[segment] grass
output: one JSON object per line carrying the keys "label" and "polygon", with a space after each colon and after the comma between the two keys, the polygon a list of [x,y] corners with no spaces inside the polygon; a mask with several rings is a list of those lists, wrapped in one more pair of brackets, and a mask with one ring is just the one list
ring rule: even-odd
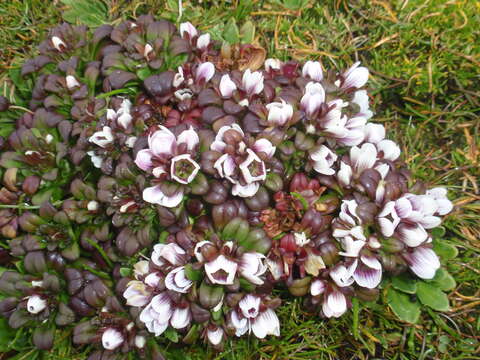
{"label": "grass", "polygon": [[[283,336],[263,341],[244,339],[228,343],[221,354],[203,347],[184,349],[171,345],[168,359],[460,359],[480,359],[480,230],[479,226],[480,194],[478,186],[479,170],[480,93],[478,84],[480,80],[480,3],[472,0],[335,1],[281,0],[207,1],[183,1],[181,19],[176,1],[141,0],[109,0],[107,18],[115,24],[123,18],[149,12],[174,20],[189,21],[217,36],[221,34],[225,23],[232,17],[240,24],[250,19],[256,26],[256,39],[274,57],[285,59],[320,59],[327,68],[342,68],[356,60],[361,60],[372,72],[370,84],[376,121],[386,125],[391,137],[400,143],[407,163],[416,177],[433,185],[446,185],[457,208],[446,218],[447,238],[459,248],[459,257],[445,265],[454,276],[458,285],[450,294],[451,310],[446,313],[424,311],[417,325],[402,324],[384,305],[361,307],[339,319],[323,320],[306,316],[299,301],[290,299],[280,311]],[[0,80],[8,68],[29,56],[51,26],[61,21],[62,11],[67,8],[58,1],[24,0],[3,0],[0,5]],[[47,359],[84,358],[65,340],[50,353],[42,355]],[[23,359],[34,359],[37,353],[26,350]]]}

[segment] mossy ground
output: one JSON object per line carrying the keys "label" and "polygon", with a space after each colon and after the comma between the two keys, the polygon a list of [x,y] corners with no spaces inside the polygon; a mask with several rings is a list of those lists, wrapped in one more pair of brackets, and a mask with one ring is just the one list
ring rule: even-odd
{"label": "mossy ground", "polygon": [[[371,70],[370,88],[375,112],[375,121],[385,124],[390,137],[400,143],[406,160],[415,176],[433,185],[448,186],[450,196],[458,206],[446,219],[446,239],[458,247],[460,256],[444,265],[454,275],[458,285],[450,294],[451,311],[444,314],[424,310],[417,325],[402,324],[385,305],[362,307],[338,319],[325,320],[306,316],[298,300],[288,300],[279,312],[282,326],[282,337],[260,341],[252,338],[230,341],[223,353],[216,353],[202,346],[175,349],[175,345],[169,349],[168,359],[480,359],[480,215],[479,167],[480,95],[480,3],[473,0],[312,1],[306,0],[183,1],[181,15],[176,1],[142,0],[105,0],[108,11],[103,15],[110,23],[118,23],[121,19],[149,12],[174,21],[189,21],[218,38],[228,20],[233,17],[239,25],[250,19],[256,26],[256,40],[268,50],[269,56],[285,59],[320,59],[327,68],[343,68],[358,59]],[[8,69],[30,56],[49,28],[60,22],[69,1],[46,0],[1,0],[0,5],[0,82],[4,80]],[[70,345],[68,333],[59,334],[53,351],[43,354],[26,348],[18,359],[84,359],[84,355]]]}

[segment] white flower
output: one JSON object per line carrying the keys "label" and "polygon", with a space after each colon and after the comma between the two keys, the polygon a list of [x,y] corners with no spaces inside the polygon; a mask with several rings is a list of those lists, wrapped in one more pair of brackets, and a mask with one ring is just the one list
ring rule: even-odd
{"label": "white flower", "polygon": [[197,44],[196,45],[198,49],[203,50],[207,49],[207,48],[210,43],[210,34],[206,33],[199,36],[197,40]]}
{"label": "white flower", "polygon": [[350,236],[358,240],[366,241],[366,238],[363,232],[362,223],[361,219],[356,213],[358,205],[355,200],[342,200],[341,210],[338,218],[334,219],[333,226],[333,236],[337,238],[342,238],[348,236]]}
{"label": "white flower", "polygon": [[60,38],[56,36],[53,36],[51,39],[52,43],[56,50],[57,50],[60,52],[62,52],[63,49],[61,48],[66,48],[66,45],[64,41]]}
{"label": "white flower", "polygon": [[438,257],[432,249],[424,246],[419,246],[410,253],[405,256],[407,262],[411,270],[419,277],[423,279],[432,279],[435,275],[436,271],[440,268],[440,263]]}
{"label": "white flower", "polygon": [[[390,140],[385,139],[383,140],[382,140],[376,144],[378,152],[380,156],[381,157],[388,160],[395,161],[400,155],[401,151],[398,145],[394,142]],[[383,157],[382,155],[383,152]]]}
{"label": "white flower", "polygon": [[204,62],[206,63],[202,63],[197,67],[196,74],[195,78],[197,82],[201,82],[202,81],[206,83],[207,82],[214,76],[215,72],[215,67],[213,63],[209,62]]}
{"label": "white flower", "polygon": [[221,327],[217,326],[212,330],[209,326],[207,329],[207,337],[210,343],[214,346],[219,345],[223,339],[224,335],[225,335],[223,330]]}
{"label": "white flower", "polygon": [[359,176],[364,170],[372,168],[375,164],[377,160],[377,150],[375,145],[368,143],[364,143],[361,147],[353,146],[350,150],[350,156],[353,172]]}
{"label": "white flower", "polygon": [[349,271],[353,273],[353,277],[355,281],[359,286],[371,289],[375,288],[380,284],[382,276],[382,266],[379,260],[373,256],[369,256],[361,255],[359,260],[355,260],[350,267]]}
{"label": "white flower", "polygon": [[279,59],[269,58],[270,59],[266,59],[264,64],[265,68],[266,71],[275,70],[280,70],[281,68],[282,63],[281,62]]}
{"label": "white flower", "polygon": [[88,151],[87,154],[88,155],[90,156],[92,164],[97,168],[101,168],[103,162],[103,158],[102,157],[95,154],[95,151]]}
{"label": "white flower", "polygon": [[129,136],[125,142],[125,145],[130,148],[133,148],[137,140],[137,137],[134,136],[130,136],[130,138]]}
{"label": "white flower", "polygon": [[312,281],[310,288],[310,292],[312,296],[317,296],[321,294],[325,291],[326,287],[324,282],[323,281],[319,279],[316,279]]}
{"label": "white flower", "polygon": [[327,294],[324,298],[322,309],[325,316],[331,318],[329,317],[334,317],[338,318],[346,312],[347,308],[347,304],[346,299],[344,294],[337,290]]}
{"label": "white flower", "polygon": [[110,127],[106,126],[104,126],[102,130],[102,131],[95,132],[89,139],[90,142],[95,144],[103,148],[107,147],[107,146],[113,142],[114,138]]}
{"label": "white flower", "polygon": [[397,214],[395,203],[394,201],[388,201],[384,206],[380,213],[378,214],[377,221],[380,227],[382,234],[386,237],[391,237],[400,222],[400,218]]}
{"label": "white flower", "polygon": [[248,154],[246,160],[239,165],[239,168],[242,173],[243,177],[247,184],[250,184],[257,181],[262,181],[266,179],[266,171],[264,162],[260,159],[256,153],[250,149],[245,149]]}
{"label": "white flower", "polygon": [[365,67],[359,67],[360,62],[356,62],[345,72],[342,75],[343,80],[341,86],[341,88],[345,90],[351,88],[360,88],[365,85],[368,80],[369,74],[369,70]]}
{"label": "white flower", "polygon": [[149,44],[147,43],[144,48],[143,56],[146,58],[148,58],[149,54],[153,51],[153,47]]}
{"label": "white flower", "polygon": [[71,90],[76,87],[79,87],[80,85],[80,84],[75,77],[71,75],[67,75],[65,79],[66,79],[66,85],[69,90]]}
{"label": "white flower", "polygon": [[[366,90],[357,90],[359,91],[355,91],[353,99],[351,101],[359,106],[360,110],[359,109],[359,114],[365,117],[368,121],[373,115],[372,111],[369,108],[369,98]],[[370,142],[372,141],[367,141]]]}
{"label": "white flower", "polygon": [[431,197],[436,200],[437,205],[437,209],[436,213],[441,216],[445,215],[451,212],[453,208],[453,204],[452,203],[447,197],[447,191],[445,188],[437,187],[432,189],[431,189],[426,192],[426,195]]}
{"label": "white flower", "polygon": [[337,159],[337,155],[333,152],[325,145],[321,145],[313,150],[310,154],[310,158],[313,162],[313,166],[316,172],[325,175],[334,175],[335,171],[332,167]]}
{"label": "white flower", "polygon": [[144,347],[146,344],[146,339],[145,337],[140,335],[136,335],[134,341],[135,346],[140,349],[144,348]]}
{"label": "white flower", "polygon": [[166,207],[171,208],[178,206],[182,202],[183,196],[183,189],[180,189],[172,195],[165,194],[159,185],[151,187],[145,188],[142,194],[144,200],[150,203],[155,204]]}
{"label": "white flower", "polygon": [[98,210],[99,206],[99,203],[97,201],[93,200],[92,200],[87,203],[87,210],[90,211],[94,211]]}
{"label": "white flower", "polygon": [[350,236],[346,236],[341,239],[342,248],[346,251],[340,252],[339,251],[339,255],[347,257],[358,257],[361,250],[366,244],[366,241],[362,240],[355,240]]}
{"label": "white flower", "polygon": [[399,239],[403,241],[407,246],[412,247],[416,247],[425,242],[428,238],[428,234],[424,228],[421,225],[417,224],[400,223],[396,229]]}
{"label": "white flower", "polygon": [[246,198],[251,197],[256,194],[260,186],[258,182],[254,182],[246,185],[242,185],[238,183],[233,186],[232,189],[232,195]]}
{"label": "white flower", "polygon": [[175,97],[179,100],[182,101],[192,98],[193,94],[193,93],[190,89],[186,88],[182,89],[180,89],[174,92]]}
{"label": "white flower", "polygon": [[194,283],[186,277],[185,272],[185,267],[181,266],[176,268],[168,273],[165,279],[165,285],[167,289],[182,293],[187,293],[190,288]]}
{"label": "white flower", "polygon": [[264,77],[262,73],[258,71],[252,73],[248,68],[244,73],[242,79],[242,85],[245,92],[250,96],[261,93],[264,87]]}
{"label": "white flower", "polygon": [[369,123],[365,125],[364,130],[364,141],[369,143],[376,144],[377,144],[385,138],[385,133],[386,133],[384,125],[372,123]]}
{"label": "white flower", "polygon": [[341,161],[340,164],[340,169],[337,174],[337,179],[340,185],[343,187],[349,186],[351,182],[353,176],[353,172],[351,166]]}
{"label": "white flower", "polygon": [[180,24],[180,34],[182,38],[188,37],[190,41],[193,38],[198,35],[198,32],[196,28],[189,22],[185,22]]}
{"label": "white flower", "polygon": [[253,284],[257,285],[261,285],[265,282],[260,278],[266,271],[268,267],[263,263],[263,259],[266,257],[262,254],[254,252],[247,252],[242,255],[240,262],[239,271],[242,276],[248,280]]}
{"label": "white flower", "polygon": [[172,158],[171,162],[171,166],[170,173],[171,178],[182,184],[188,184],[192,182],[195,178],[200,169],[200,165],[192,159],[190,154],[182,154]]}
{"label": "white flower", "polygon": [[184,81],[185,80],[184,77],[183,69],[182,67],[178,67],[178,71],[174,76],[174,77],[172,85],[176,88],[180,86]]}
{"label": "white flower", "polygon": [[239,301],[239,306],[241,314],[238,314],[236,310],[231,311],[231,317],[232,323],[236,330],[236,336],[240,336],[244,334],[248,331],[252,331],[256,337],[262,339],[269,335],[280,336],[280,326],[278,318],[274,311],[271,308],[264,311],[260,311],[260,307],[261,299],[257,296],[251,294],[247,294]]}
{"label": "white flower", "polygon": [[134,274],[137,279],[141,277],[149,274],[149,262],[146,260],[141,260],[134,264]]}
{"label": "white flower", "polygon": [[281,102],[273,102],[265,106],[268,110],[268,124],[271,126],[283,126],[292,118],[293,114],[293,107],[282,99],[281,98]]}
{"label": "white flower", "polygon": [[321,106],[325,101],[325,91],[320,83],[312,82],[308,82],[305,88],[305,93],[301,99],[300,103],[302,108],[305,112],[307,116],[311,117],[315,112],[319,110]]}
{"label": "white flower", "polygon": [[344,265],[338,265],[332,269],[329,274],[332,279],[339,287],[344,287],[349,286],[354,283],[353,274],[353,270],[355,269],[345,267]]}
{"label": "white flower", "polygon": [[147,289],[144,283],[137,280],[133,280],[129,282],[127,287],[122,296],[126,299],[126,304],[130,306],[140,307],[146,305],[150,298],[151,293]]}
{"label": "white flower", "polygon": [[213,284],[226,285],[233,285],[238,266],[235,262],[230,260],[223,255],[219,255],[215,260],[209,262],[204,265],[206,274],[209,279]]}
{"label": "white flower", "polygon": [[32,314],[37,314],[41,312],[46,309],[47,305],[47,301],[39,296],[40,295],[33,295],[28,298],[27,305],[27,311]]}
{"label": "white flower", "polygon": [[307,238],[305,232],[300,232],[302,233],[295,232],[294,235],[296,245],[300,247],[304,247],[305,245],[309,244],[311,240]]}
{"label": "white flower", "polygon": [[156,244],[154,247],[154,251],[152,252],[151,259],[154,264],[160,267],[164,265],[166,260],[170,264],[174,266],[182,265],[185,263],[186,251],[175,243],[170,243],[166,244]]}
{"label": "white flower", "polygon": [[113,350],[117,348],[124,343],[124,338],[122,334],[117,330],[112,328],[107,328],[109,329],[105,330],[102,336],[102,343],[103,347],[107,350]]}
{"label": "white flower", "polygon": [[308,77],[315,81],[320,81],[323,79],[323,75],[322,68],[320,62],[316,61],[307,61],[304,65],[302,71],[302,76],[304,77]]}
{"label": "white flower", "polygon": [[235,90],[237,89],[236,85],[231,79],[228,74],[224,74],[226,75],[223,75],[220,81],[219,88],[221,95],[225,98],[230,98]]}

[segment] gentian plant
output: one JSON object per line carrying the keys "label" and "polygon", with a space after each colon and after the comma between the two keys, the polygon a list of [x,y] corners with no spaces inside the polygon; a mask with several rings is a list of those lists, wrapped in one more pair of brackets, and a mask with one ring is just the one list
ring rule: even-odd
{"label": "gentian plant", "polygon": [[[115,26],[105,25],[91,31],[83,26],[60,25],[49,33],[35,58],[28,60],[13,78],[23,90],[10,98],[0,97],[1,113],[12,125],[2,130],[1,146],[0,233],[1,239],[0,314],[8,319],[9,326],[29,336],[38,349],[50,349],[55,341],[56,329],[68,328],[73,344],[90,354],[89,359],[122,359],[133,352],[144,359],[163,359],[161,347],[170,341],[191,344],[199,340],[221,351],[228,338],[281,336],[282,326],[275,309],[296,297],[304,297],[303,306],[320,321],[345,314],[355,301],[374,301],[381,297],[403,321],[416,322],[422,303],[437,310],[449,309],[444,292],[452,287],[450,275],[441,267],[441,221],[453,208],[444,188],[429,187],[411,177],[397,144],[387,137],[384,126],[373,122],[367,89],[369,70],[357,62],[345,71],[326,70],[319,61],[297,62],[266,58],[264,50],[255,45],[222,44],[187,22],[177,27],[168,21],[142,16]],[[408,296],[417,293],[419,300],[411,301]]]}

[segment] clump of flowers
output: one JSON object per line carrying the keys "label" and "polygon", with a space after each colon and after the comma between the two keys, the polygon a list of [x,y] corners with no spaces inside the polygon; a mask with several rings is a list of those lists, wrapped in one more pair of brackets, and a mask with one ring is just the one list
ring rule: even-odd
{"label": "clump of flowers", "polygon": [[[159,344],[173,339],[188,344],[200,340],[220,350],[229,337],[254,336],[258,338],[281,336],[282,326],[275,310],[292,295],[305,297],[306,308],[323,318],[340,317],[350,308],[353,298],[372,301],[391,277],[404,272],[419,279],[433,279],[442,265],[434,247],[433,231],[453,208],[445,189],[414,181],[402,161],[400,146],[386,137],[384,125],[369,122],[373,115],[365,87],[370,71],[357,62],[344,72],[325,71],[320,61],[297,62],[263,58],[258,46],[244,44],[229,53],[221,45],[189,23],[182,23],[178,29],[168,21],[142,16],[115,26],[105,25],[92,32],[85,27],[64,24],[52,30],[39,49],[40,55],[26,62],[22,69],[24,88],[17,99],[27,112],[9,106],[14,99],[0,98],[1,111],[15,124],[0,140],[0,231],[1,241],[0,312],[14,329],[32,329],[33,344],[40,349],[51,349],[57,329],[69,328],[75,346],[91,349],[90,359],[111,358],[134,351],[142,358],[163,359]],[[282,300],[271,291],[284,289]]]}

